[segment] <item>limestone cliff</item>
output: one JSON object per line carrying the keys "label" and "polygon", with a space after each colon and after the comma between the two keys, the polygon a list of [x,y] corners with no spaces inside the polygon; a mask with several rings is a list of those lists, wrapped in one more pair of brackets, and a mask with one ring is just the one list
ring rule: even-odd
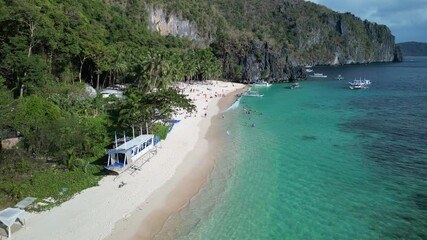
{"label": "limestone cliff", "polygon": [[185,20],[173,14],[167,14],[162,8],[154,7],[148,7],[148,21],[150,29],[158,32],[162,35],[165,36],[169,35],[183,37],[187,37],[192,40],[198,41],[202,40],[201,39],[198,34],[197,29],[194,24],[192,24],[189,20]]}
{"label": "limestone cliff", "polygon": [[318,24],[314,24],[307,20],[308,24],[301,24],[297,27],[298,31],[298,47],[296,53],[298,63],[320,64],[325,65],[382,62],[401,61],[401,56],[400,51],[396,47],[394,38],[387,26],[369,22],[360,19],[349,13],[344,14],[332,13],[323,16],[323,20]]}
{"label": "limestone cliff", "polygon": [[[189,0],[171,1],[159,1],[163,3],[157,7],[149,7],[149,24],[151,29],[158,31],[163,35],[169,35],[188,37],[213,48],[218,58],[222,60],[224,77],[235,81],[252,82],[260,80],[277,81],[289,81],[302,79],[306,77],[301,68],[304,64],[323,65],[346,64],[379,62],[402,61],[401,51],[395,44],[395,40],[387,26],[365,21],[349,13],[341,14],[319,5],[301,0],[266,0],[262,1],[254,0],[201,0],[190,4]],[[168,15],[162,8],[167,9]],[[184,6],[191,6],[190,10]]]}

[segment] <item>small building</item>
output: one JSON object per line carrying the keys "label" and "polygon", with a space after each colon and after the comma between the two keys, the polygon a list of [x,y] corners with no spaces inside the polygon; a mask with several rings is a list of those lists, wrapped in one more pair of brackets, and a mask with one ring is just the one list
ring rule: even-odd
{"label": "small building", "polygon": [[130,166],[131,166],[138,160],[146,154],[153,150],[155,143],[155,137],[151,133],[146,135],[141,135],[128,141],[126,141],[122,144],[114,149],[107,151],[108,159],[107,166],[106,164],[105,169],[113,171],[117,173],[120,173],[124,171]]}
{"label": "small building", "polygon": [[114,96],[118,98],[123,98],[123,91],[119,90],[111,89],[106,89],[102,91],[101,90],[101,94],[103,98],[107,98],[111,96]]}
{"label": "small building", "polygon": [[1,149],[11,149],[16,145],[17,145],[22,138],[18,132],[11,129],[2,129],[4,130],[0,130]]}

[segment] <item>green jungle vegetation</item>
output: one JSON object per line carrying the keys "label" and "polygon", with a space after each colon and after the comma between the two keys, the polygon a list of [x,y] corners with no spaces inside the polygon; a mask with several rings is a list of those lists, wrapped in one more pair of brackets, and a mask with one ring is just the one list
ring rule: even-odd
{"label": "green jungle vegetation", "polygon": [[245,81],[243,73],[246,57],[251,54],[255,55],[258,61],[262,62],[266,51],[271,52],[280,57],[279,61],[289,61],[283,64],[302,65],[313,62],[327,62],[334,58],[337,49],[355,55],[360,54],[366,59],[373,59],[376,51],[391,35],[388,29],[385,25],[372,24],[357,17],[350,13],[337,13],[323,6],[301,0],[210,0],[146,0],[151,4],[195,23],[200,35],[207,41],[217,57],[221,60],[223,68],[223,77],[237,81]]}
{"label": "green jungle vegetation", "polygon": [[[176,81],[188,81],[209,79],[219,77],[221,73],[221,65],[210,48],[199,48],[188,39],[161,36],[147,28],[145,7],[138,1],[129,1],[126,9],[98,0],[0,0],[0,139],[19,136],[21,140],[13,149],[0,149],[0,209],[10,206],[28,196],[36,197],[40,200],[51,196],[61,203],[85,188],[96,186],[101,177],[106,174],[103,170],[105,149],[112,147],[114,132],[130,131],[131,124],[148,124],[155,133],[165,139],[168,127],[155,122],[161,119],[168,119],[178,108],[192,112],[195,108],[188,99],[170,85]],[[111,97],[92,96],[85,90],[89,84],[98,90],[116,84],[128,84],[124,100]]]}
{"label": "green jungle vegetation", "polygon": [[[147,124],[163,138],[167,137],[167,127],[155,122],[160,119],[168,119],[177,109],[194,110],[194,106],[172,86],[175,81],[197,81],[216,78],[223,78],[239,81],[243,80],[244,58],[252,51],[258,60],[264,58],[262,50],[249,47],[255,41],[265,43],[266,48],[279,52],[284,52],[298,61],[326,58],[327,46],[344,44],[345,40],[330,23],[338,14],[324,7],[300,0],[232,0],[145,0],[0,0],[0,139],[18,135],[21,139],[14,149],[0,149],[0,208],[9,206],[29,195],[41,199],[53,196],[59,203],[68,199],[81,190],[95,185],[104,174],[102,167],[105,163],[104,150],[111,146],[114,131],[129,130],[132,124]],[[148,7],[163,7],[167,12],[189,20],[197,26],[201,41],[169,36],[163,36],[148,29]],[[350,14],[340,14],[342,22],[346,22],[356,44],[365,44],[367,53],[372,48],[361,20]],[[98,90],[117,84],[131,86],[126,89],[124,100],[91,96],[87,90],[88,85]],[[315,38],[315,33],[324,37],[317,45],[304,45],[307,39]],[[262,76],[270,74],[265,70]]]}

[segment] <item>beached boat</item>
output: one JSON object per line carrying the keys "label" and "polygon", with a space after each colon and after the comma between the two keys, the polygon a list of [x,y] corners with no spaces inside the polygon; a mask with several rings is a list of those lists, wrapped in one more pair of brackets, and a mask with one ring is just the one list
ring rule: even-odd
{"label": "beached boat", "polygon": [[345,78],[343,76],[339,74],[336,78],[338,80],[343,80]]}
{"label": "beached boat", "polygon": [[292,89],[300,88],[300,87],[299,83],[294,83],[289,87]]}
{"label": "beached boat", "polygon": [[101,93],[101,94],[103,98],[107,98],[111,96],[114,96],[118,98],[123,98],[124,92],[126,90],[127,86],[125,85],[116,84],[116,85],[108,87],[108,88],[102,90]]}
{"label": "beached boat", "polygon": [[255,97],[261,97],[264,95],[257,93],[259,92],[251,91],[246,91],[246,92],[242,94],[242,96]]}
{"label": "beached boat", "polygon": [[258,81],[252,84],[251,85],[251,86],[256,87],[270,87],[271,85],[269,82],[265,81]]}
{"label": "beached boat", "polygon": [[306,67],[304,68],[312,68],[312,66],[308,64],[304,66]]}
{"label": "beached boat", "polygon": [[307,67],[306,72],[313,72],[313,69],[308,68]]}
{"label": "beached boat", "polygon": [[117,147],[117,139],[116,142],[116,148],[113,149],[106,152],[108,156],[108,160],[107,165],[103,168],[120,174],[126,170],[130,167],[135,164],[135,162],[141,158],[146,154],[151,152],[155,148],[155,144],[159,141],[159,138],[151,134],[141,134],[141,135],[132,139],[128,141],[124,136],[124,143]]}
{"label": "beached boat", "polygon": [[111,96],[114,96],[118,98],[123,98],[123,92],[122,90],[112,89],[106,89],[102,91],[101,90],[101,94],[103,98],[107,98]]}
{"label": "beached boat", "polygon": [[309,76],[312,77],[321,78],[325,78],[328,76],[323,74],[324,73],[315,73],[312,75]]}
{"label": "beached boat", "polygon": [[371,81],[366,79],[362,80],[363,79],[356,79],[351,82],[348,83],[350,84],[349,88],[353,90],[362,89],[368,88],[371,84]]}

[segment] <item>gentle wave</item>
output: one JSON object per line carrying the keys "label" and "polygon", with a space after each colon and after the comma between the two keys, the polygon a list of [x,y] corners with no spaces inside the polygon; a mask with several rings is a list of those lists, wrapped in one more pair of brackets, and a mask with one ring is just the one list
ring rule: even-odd
{"label": "gentle wave", "polygon": [[233,110],[238,108],[240,104],[240,98],[242,97],[239,97],[229,108],[224,111],[226,112],[230,110]]}
{"label": "gentle wave", "polygon": [[425,239],[427,228],[425,221],[427,217],[427,150],[426,126],[427,111],[426,90],[427,76],[427,58],[423,58],[425,68],[415,69],[393,68],[406,63],[361,66],[323,67],[322,71],[329,75],[357,76],[365,75],[376,82],[367,90],[355,91],[346,88],[347,83],[331,80],[307,80],[300,90],[284,91],[285,84],[272,86],[262,101],[256,98],[237,99],[233,105],[227,109],[219,131],[225,135],[221,140],[221,146],[215,150],[215,166],[206,184],[184,209],[170,217],[161,232],[156,239],[329,239],[382,239]]}

